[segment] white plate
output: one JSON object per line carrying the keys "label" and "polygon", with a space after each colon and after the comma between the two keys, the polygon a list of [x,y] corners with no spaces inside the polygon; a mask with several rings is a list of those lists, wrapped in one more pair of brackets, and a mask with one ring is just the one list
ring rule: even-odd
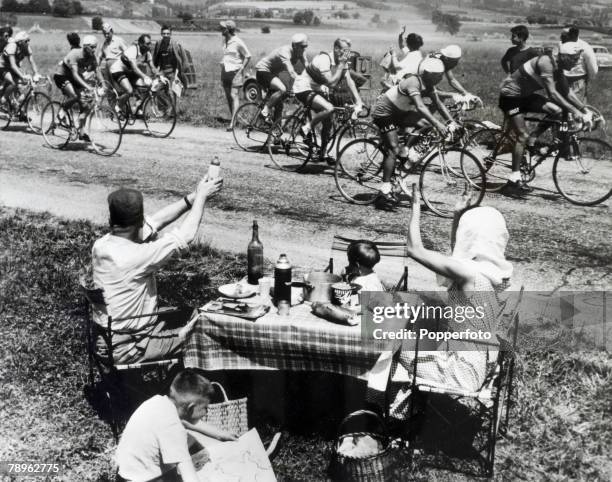
{"label": "white plate", "polygon": [[219,292],[224,296],[237,299],[250,297],[257,293],[258,287],[244,283],[233,283],[229,284],[223,285],[218,288]]}

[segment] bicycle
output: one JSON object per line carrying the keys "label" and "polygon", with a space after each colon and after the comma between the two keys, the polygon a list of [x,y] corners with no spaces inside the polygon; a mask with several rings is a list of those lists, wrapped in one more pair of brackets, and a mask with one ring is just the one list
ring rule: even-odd
{"label": "bicycle", "polygon": [[310,160],[316,161],[324,157],[333,157],[338,158],[340,151],[349,140],[364,137],[377,136],[379,132],[377,126],[363,119],[369,115],[369,107],[355,117],[353,106],[346,105],[342,107],[334,107],[331,132],[325,151],[321,153],[320,138],[321,126],[311,131],[310,139],[305,139],[301,133],[301,127],[311,118],[311,110],[302,105],[287,119],[281,119],[274,123],[270,131],[270,138],[267,143],[268,152],[272,161],[279,169],[292,172],[301,172]]}
{"label": "bicycle", "polygon": [[[576,127],[568,120],[558,120],[547,116],[543,118],[533,117],[526,117],[527,121],[536,123],[545,127],[533,146],[527,147],[520,168],[522,182],[529,183],[535,179],[537,167],[547,159],[553,156],[552,177],[557,191],[572,204],[586,206],[598,205],[612,196],[612,146],[601,139],[579,136],[581,129]],[[494,192],[501,190],[506,184],[512,169],[512,151],[517,137],[510,132],[505,122],[503,128],[495,129],[486,128],[476,132],[469,141],[471,152],[480,159],[487,176],[487,190]],[[545,133],[548,139],[544,138]]]}
{"label": "bicycle", "polygon": [[[95,152],[103,156],[110,156],[116,153],[121,143],[122,137],[122,128],[118,117],[115,111],[106,105],[102,105],[103,97],[99,92],[100,88],[94,88],[91,99],[87,99],[91,105],[85,121],[85,125],[88,141]],[[42,110],[41,119],[41,127],[44,140],[49,147],[56,149],[63,149],[70,141],[74,142],[79,140],[78,126],[74,121],[73,109],[64,109],[58,101],[50,101]]]}
{"label": "bicycle", "polygon": [[[258,102],[248,102],[241,105],[236,111],[233,116],[232,123],[232,132],[235,142],[242,150],[249,151],[256,151],[263,150],[268,139],[272,125],[261,114],[262,110],[271,95],[269,91],[264,98]],[[291,93],[286,93],[280,102],[284,103],[288,99],[293,100],[295,96]],[[278,109],[282,108],[282,104],[279,103]]]}
{"label": "bicycle", "polygon": [[34,133],[41,134],[40,121],[42,108],[51,101],[50,97],[46,94],[34,89],[50,84],[49,78],[44,78],[40,81],[35,83],[31,78],[27,78],[23,84],[23,90],[20,90],[19,86],[13,90],[9,99],[7,99],[6,110],[0,108],[0,124],[3,130],[7,129],[11,123],[16,121],[25,122]]}
{"label": "bicycle", "polygon": [[[400,146],[408,149],[408,156],[397,158],[393,177],[394,191],[401,192],[410,198],[412,191],[412,186],[418,175],[418,183],[423,201],[430,210],[441,217],[452,217],[457,203],[468,189],[473,192],[474,205],[479,205],[485,195],[486,181],[485,171],[477,157],[456,144],[454,137],[461,136],[462,132],[443,140],[433,127],[425,127],[399,136]],[[374,203],[379,195],[380,184],[382,180],[383,162],[386,155],[386,147],[380,138],[364,138],[351,141],[342,150],[335,167],[334,176],[337,188],[345,199],[352,203],[364,205]]]}
{"label": "bicycle", "polygon": [[[112,86],[110,92],[114,93],[114,99],[109,102],[120,116],[121,125],[123,130],[129,125],[134,125],[138,119],[142,119],[146,129],[152,137],[166,138],[173,132],[177,119],[175,100],[169,89],[170,83],[166,77],[160,76],[153,80],[151,86],[136,86],[123,107],[119,110],[117,102],[119,94]],[[132,106],[132,99],[136,100],[136,106]]]}

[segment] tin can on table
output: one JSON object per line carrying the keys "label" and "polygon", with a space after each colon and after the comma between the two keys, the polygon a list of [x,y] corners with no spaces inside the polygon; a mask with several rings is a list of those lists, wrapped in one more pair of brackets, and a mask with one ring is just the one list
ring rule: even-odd
{"label": "tin can on table", "polygon": [[286,300],[280,300],[277,305],[278,309],[278,315],[283,316],[289,316],[290,314],[290,302]]}

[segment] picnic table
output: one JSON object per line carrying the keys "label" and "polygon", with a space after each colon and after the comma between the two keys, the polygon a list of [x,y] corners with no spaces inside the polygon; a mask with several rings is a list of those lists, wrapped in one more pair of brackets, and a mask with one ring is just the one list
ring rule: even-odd
{"label": "picnic table", "polygon": [[272,370],[329,372],[364,379],[380,355],[382,349],[362,338],[360,325],[352,326],[333,323],[313,315],[310,304],[304,303],[291,307],[290,316],[280,316],[274,307],[265,315],[253,321],[223,314],[202,312],[186,341],[184,352],[184,366],[208,371],[227,370]]}

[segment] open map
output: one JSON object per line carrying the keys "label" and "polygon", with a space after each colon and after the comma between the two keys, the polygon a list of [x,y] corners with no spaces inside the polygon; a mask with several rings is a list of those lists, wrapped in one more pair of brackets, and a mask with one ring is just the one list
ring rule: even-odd
{"label": "open map", "polygon": [[259,482],[275,482],[276,478],[264,447],[258,433],[254,428],[234,442],[226,442],[209,445],[206,448],[210,456],[210,461],[197,473],[201,482],[244,482],[248,481]]}

